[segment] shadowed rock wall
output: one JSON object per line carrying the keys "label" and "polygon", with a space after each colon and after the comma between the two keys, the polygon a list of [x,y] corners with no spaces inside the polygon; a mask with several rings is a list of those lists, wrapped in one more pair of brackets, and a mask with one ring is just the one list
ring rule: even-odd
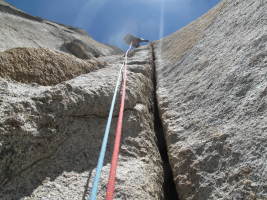
{"label": "shadowed rock wall", "polygon": [[266,163],[267,153],[267,66],[267,54],[266,1],[242,0],[231,1],[225,0],[220,2],[217,6],[202,17],[179,31],[155,43],[157,78],[157,94],[161,118],[163,123],[170,161],[177,189],[181,200],[234,199],[267,199],[267,167]]}

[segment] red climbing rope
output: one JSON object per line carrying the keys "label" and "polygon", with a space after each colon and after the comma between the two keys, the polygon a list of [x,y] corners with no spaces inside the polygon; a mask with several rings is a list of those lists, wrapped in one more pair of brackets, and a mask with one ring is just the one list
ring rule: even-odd
{"label": "red climbing rope", "polygon": [[[115,188],[116,171],[118,163],[118,161],[120,146],[122,131],[123,116],[124,112],[125,98],[126,91],[127,71],[127,58],[128,50],[126,53],[126,59],[124,65],[124,69],[123,82],[121,90],[121,102],[119,114],[115,136],[114,150],[113,151],[112,159],[109,177],[107,188],[106,196],[106,200],[112,200]],[[131,44],[130,46],[129,50],[131,48]]]}

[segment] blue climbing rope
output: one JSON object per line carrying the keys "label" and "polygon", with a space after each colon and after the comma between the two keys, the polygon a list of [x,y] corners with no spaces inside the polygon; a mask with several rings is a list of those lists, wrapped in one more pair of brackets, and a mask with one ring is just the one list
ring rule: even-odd
{"label": "blue climbing rope", "polygon": [[[124,65],[125,67],[125,61],[124,63],[122,66],[121,66],[116,84],[116,85],[112,101],[109,113],[107,124],[106,126],[103,140],[99,157],[96,170],[96,174],[93,183],[91,194],[92,195],[88,196],[87,200],[96,200],[97,196],[99,181],[100,181],[101,173],[103,165],[105,155],[107,146],[108,138],[110,130],[115,103],[117,94],[118,93],[118,89],[120,85],[122,72]],[[125,60],[127,59],[127,56],[130,49],[131,49],[132,45],[131,44],[125,55]]]}

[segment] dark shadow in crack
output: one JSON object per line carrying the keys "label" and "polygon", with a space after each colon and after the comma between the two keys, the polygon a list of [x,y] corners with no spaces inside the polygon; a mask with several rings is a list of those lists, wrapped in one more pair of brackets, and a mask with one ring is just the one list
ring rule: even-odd
{"label": "dark shadow in crack", "polygon": [[[164,175],[164,181],[163,186],[164,192],[164,196],[166,200],[179,200],[178,195],[175,184],[171,167],[169,161],[166,142],[164,134],[164,132],[161,119],[159,113],[158,107],[158,103],[156,93],[157,84],[156,79],[156,73],[154,60],[153,59],[153,71],[154,79],[153,77],[154,89],[154,128],[156,135],[157,140],[157,144],[161,157],[163,163]],[[151,44],[152,48],[152,52],[153,58],[154,59],[155,59],[153,46]]]}

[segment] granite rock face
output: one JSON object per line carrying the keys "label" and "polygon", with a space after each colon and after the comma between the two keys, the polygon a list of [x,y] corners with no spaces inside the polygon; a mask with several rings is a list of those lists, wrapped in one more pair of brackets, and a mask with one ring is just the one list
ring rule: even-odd
{"label": "granite rock face", "polygon": [[19,10],[11,5],[2,0],[0,0],[0,16],[1,20],[0,27],[0,51],[8,50],[8,49],[20,47],[32,47],[39,48],[39,47],[66,52],[74,55],[80,58],[85,59],[107,55],[118,54],[123,52],[119,49],[108,45],[105,45],[94,40],[83,30],[60,24],[53,22],[37,17],[32,16]]}
{"label": "granite rock face", "polygon": [[205,200],[209,199],[216,200],[267,199],[267,52],[267,27],[266,18],[267,2],[250,0],[223,0],[217,6],[202,17],[186,27],[154,44],[156,58],[157,80],[157,94],[160,115],[163,125],[168,148],[168,153],[174,176],[175,184],[181,200]]}
{"label": "granite rock face", "polygon": [[[138,48],[130,52],[128,60],[128,77],[123,137],[119,162],[115,199],[176,199],[174,193],[166,196],[166,180],[174,181],[180,200],[267,200],[267,29],[266,18],[267,2],[262,0],[223,0],[216,7],[194,22],[175,33],[151,45]],[[0,199],[6,200],[15,199],[32,200],[85,199],[90,191],[110,105],[119,69],[124,61],[124,55],[117,49],[94,41],[81,30],[51,22],[27,14],[0,0],[0,50],[5,51],[0,54]],[[118,105],[116,105],[108,148],[99,189],[98,199],[104,199],[109,169],[115,127],[118,114]],[[173,177],[168,169],[169,161]],[[154,74],[154,66],[156,70],[156,78]],[[168,156],[163,154],[167,151]],[[163,134],[165,138],[160,139]]]}
{"label": "granite rock face", "polygon": [[[63,199],[85,199],[90,191],[111,101],[119,70],[125,58],[120,49],[99,43],[90,38],[84,31],[31,16],[17,9],[3,1],[0,1],[0,51],[0,58],[1,64],[0,77],[0,199],[6,200],[15,199],[35,200],[48,199],[52,200]],[[118,170],[115,199],[164,199],[163,189],[164,177],[163,163],[159,152],[157,139],[154,128],[154,115],[153,56],[151,47],[147,46],[131,52],[128,61],[128,77],[123,136]],[[98,199],[104,199],[115,129],[118,113],[118,105],[116,105],[107,153],[101,179]]]}
{"label": "granite rock face", "polygon": [[[73,79],[54,86],[42,86],[35,84],[26,84],[0,79],[0,110],[0,139],[1,143],[0,150],[1,159],[0,164],[0,199],[81,199],[87,195],[87,189],[90,189],[109,109],[118,72],[124,59],[122,55],[121,58],[106,67],[90,73],[79,76]],[[129,61],[129,79],[128,83],[122,146],[119,161],[115,199],[163,199],[163,170],[162,163],[158,149],[153,123],[154,119],[153,108],[152,57],[151,47],[147,46],[132,52]],[[102,182],[99,194],[99,199],[104,199],[106,182],[108,174],[115,127],[118,111],[117,104],[113,118],[112,132],[110,136],[111,141],[109,145],[102,176]]]}
{"label": "granite rock face", "polygon": [[81,60],[71,55],[57,52],[48,49],[38,48],[15,48],[0,53],[0,77],[7,79],[13,80],[24,83],[37,83],[41,85],[55,85],[64,81],[69,80],[79,75],[91,72],[104,67],[107,65],[105,62],[100,62],[95,59]]}

